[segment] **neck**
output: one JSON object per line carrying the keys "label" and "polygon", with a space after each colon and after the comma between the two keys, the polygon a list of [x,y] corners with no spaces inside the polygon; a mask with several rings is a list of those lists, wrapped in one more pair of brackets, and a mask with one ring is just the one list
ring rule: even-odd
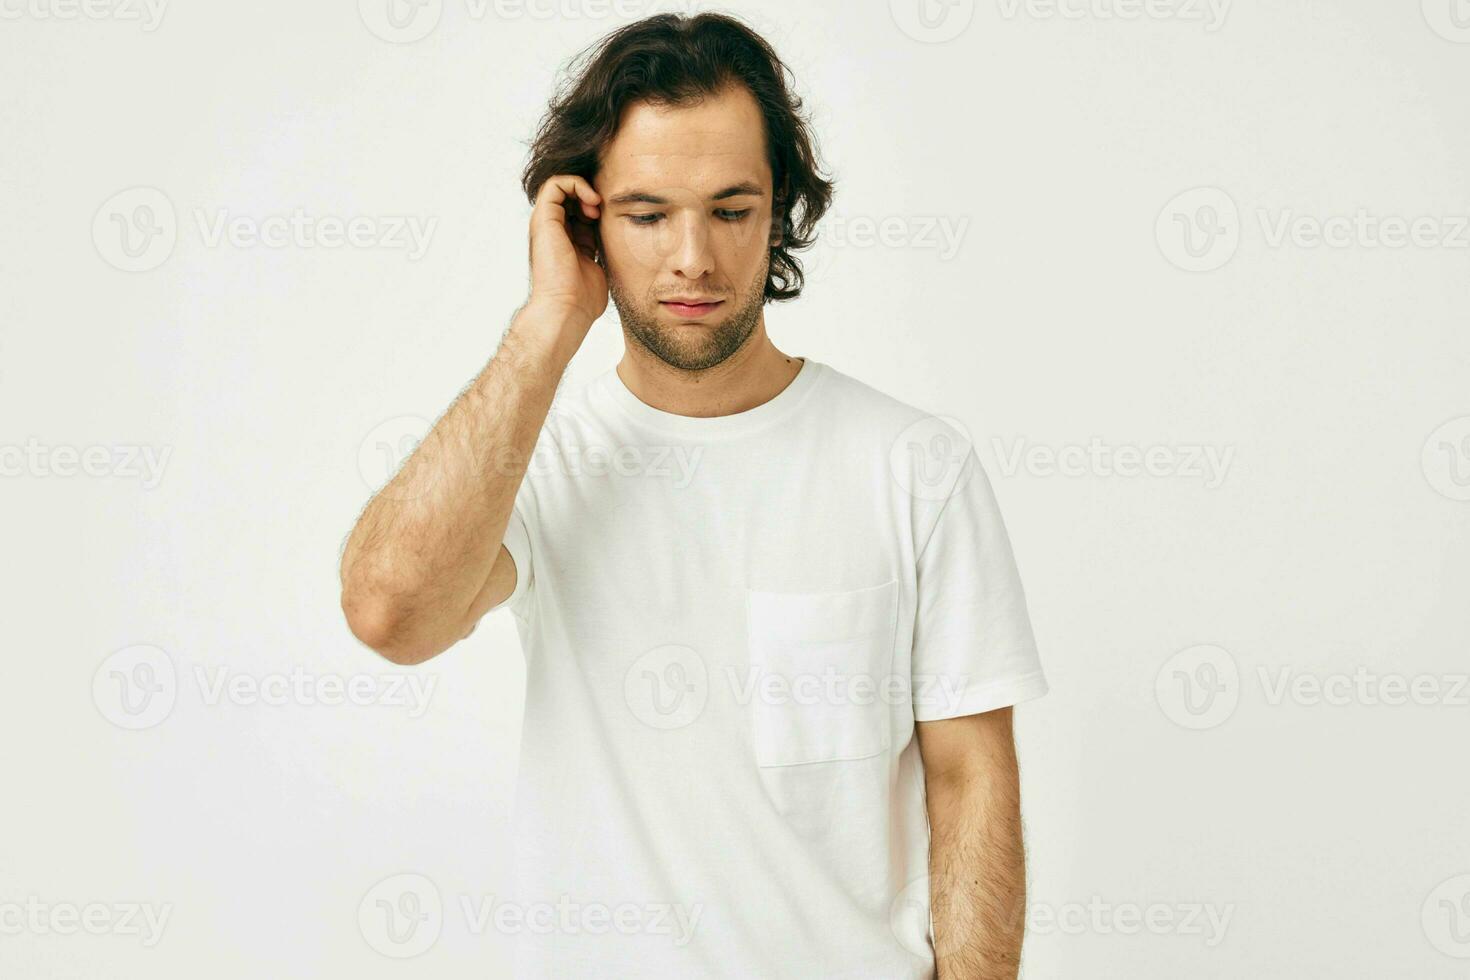
{"label": "neck", "polygon": [[761,327],[753,331],[746,344],[724,361],[710,368],[688,371],[673,367],[637,345],[628,343],[616,369],[621,380],[640,401],[664,412],[691,417],[717,417],[746,411],[772,399],[789,385],[802,368],[804,360],[778,351]]}

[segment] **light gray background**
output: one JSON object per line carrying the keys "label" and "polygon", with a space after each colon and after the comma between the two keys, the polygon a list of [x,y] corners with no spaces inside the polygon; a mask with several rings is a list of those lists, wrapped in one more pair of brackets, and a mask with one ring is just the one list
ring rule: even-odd
{"label": "light gray background", "polygon": [[[969,427],[994,482],[1016,547],[1053,693],[1017,712],[1032,868],[1027,978],[1460,978],[1470,962],[1470,809],[1464,766],[1470,537],[1470,6],[1461,0],[1190,3],[1072,0],[1064,7],[985,0],[933,5],[829,2],[730,6],[770,39],[793,68],[839,190],[802,299],[767,311],[773,341]],[[325,705],[295,693],[275,705],[208,685],[288,674],[378,686],[403,673],[352,641],[337,610],[338,548],[412,416],[433,419],[491,353],[527,286],[520,164],[559,64],[609,28],[668,5],[441,3],[394,36],[377,2],[168,3],[159,19],[120,0],[4,0],[0,7],[0,600],[6,644],[0,695],[0,972],[9,977],[500,976],[509,938],[466,919],[462,905],[505,893],[522,668],[510,616],[490,616],[470,640],[414,672],[435,687],[424,711],[388,703]],[[211,242],[207,227],[219,213],[254,224],[298,208],[315,217],[434,220],[427,250]],[[377,898],[424,886],[443,903],[426,952],[404,961],[373,927]],[[112,685],[143,662],[176,679],[150,717],[127,713]],[[177,223],[174,248],[127,259],[115,222],[145,217]],[[611,308],[571,365],[570,384],[614,364],[622,341]],[[1157,448],[1152,471],[1125,476],[1099,460],[1126,447]],[[156,942],[121,920],[130,902],[170,915]],[[168,454],[154,480],[122,464],[130,446]],[[1418,240],[1393,248],[1380,232],[1419,220]],[[96,936],[65,918],[101,903]],[[1189,461],[1207,449],[1229,464],[1212,476]],[[1336,246],[1312,239],[1314,226],[1347,230]],[[1048,451],[1083,464],[1066,474],[1046,464]],[[94,475],[68,472],[92,446]]]}

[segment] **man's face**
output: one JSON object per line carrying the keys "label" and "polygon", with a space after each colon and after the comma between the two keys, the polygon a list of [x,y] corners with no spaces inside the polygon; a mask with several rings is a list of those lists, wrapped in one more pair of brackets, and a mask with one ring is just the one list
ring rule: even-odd
{"label": "man's face", "polygon": [[[693,107],[673,108],[638,102],[625,109],[616,137],[605,147],[594,187],[603,199],[600,233],[610,294],[626,331],[644,348],[671,366],[686,370],[701,370],[719,364],[738,350],[763,321],[764,292],[772,240],[772,176],[766,157],[762,118],[755,100],[744,87],[733,86]],[[712,308],[685,308],[671,300],[714,300]]]}

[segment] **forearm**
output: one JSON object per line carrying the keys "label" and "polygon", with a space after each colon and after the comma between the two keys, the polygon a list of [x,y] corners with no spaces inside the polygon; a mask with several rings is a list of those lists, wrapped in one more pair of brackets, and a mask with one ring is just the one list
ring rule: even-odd
{"label": "forearm", "polygon": [[1015,980],[1018,973],[1024,930],[1026,893],[1018,777],[1014,756],[928,778],[926,782],[931,829],[930,882],[937,980]]}
{"label": "forearm", "polygon": [[528,305],[519,310],[496,353],[439,420],[393,478],[373,498],[350,535],[341,560],[342,604],[352,630],[367,644],[401,662],[418,662],[443,650],[465,635],[472,603],[485,584],[499,551],[514,501],[559,382],[576,346],[567,344],[560,314]]}

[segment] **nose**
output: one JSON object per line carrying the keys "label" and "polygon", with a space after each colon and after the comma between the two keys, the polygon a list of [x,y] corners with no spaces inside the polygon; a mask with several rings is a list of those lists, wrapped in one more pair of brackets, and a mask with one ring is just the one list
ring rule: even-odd
{"label": "nose", "polygon": [[710,245],[709,218],[692,209],[682,213],[677,224],[676,238],[669,253],[669,263],[673,272],[686,279],[697,280],[713,271],[713,257]]}

